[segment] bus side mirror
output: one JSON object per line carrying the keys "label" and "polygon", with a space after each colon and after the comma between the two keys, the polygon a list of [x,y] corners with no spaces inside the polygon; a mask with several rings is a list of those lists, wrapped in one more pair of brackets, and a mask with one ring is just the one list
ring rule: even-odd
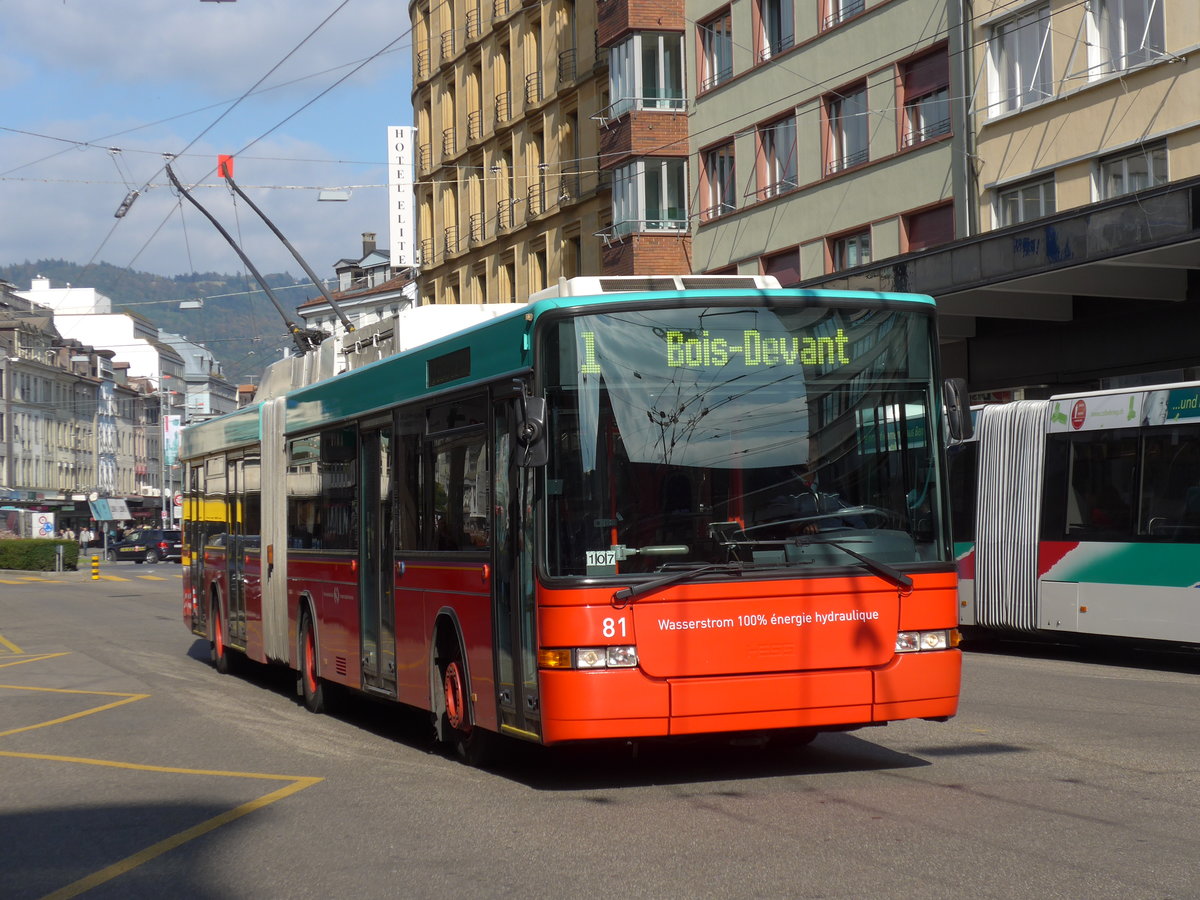
{"label": "bus side mirror", "polygon": [[959,443],[970,439],[973,435],[973,423],[970,411],[966,381],[961,378],[945,379],[943,386],[943,401],[950,443]]}
{"label": "bus side mirror", "polygon": [[516,439],[518,444],[516,457],[518,465],[522,467],[543,467],[548,461],[548,454],[546,402],[544,398],[522,394],[518,402],[519,407],[516,434]]}

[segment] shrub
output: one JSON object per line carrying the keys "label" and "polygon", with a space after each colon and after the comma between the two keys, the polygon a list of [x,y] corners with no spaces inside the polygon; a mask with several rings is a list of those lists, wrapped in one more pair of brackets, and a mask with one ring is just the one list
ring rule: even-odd
{"label": "shrub", "polygon": [[54,571],[56,567],[56,547],[63,546],[63,567],[67,570],[73,570],[77,568],[79,549],[78,543],[74,541],[45,539],[16,539],[0,541],[0,569],[8,569],[38,571]]}

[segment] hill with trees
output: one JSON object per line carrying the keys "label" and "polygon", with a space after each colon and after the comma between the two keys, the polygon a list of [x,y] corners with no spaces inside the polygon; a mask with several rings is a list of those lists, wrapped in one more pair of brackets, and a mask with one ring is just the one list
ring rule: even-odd
{"label": "hill with trees", "polygon": [[[265,366],[280,358],[281,352],[293,346],[285,325],[269,298],[251,277],[209,272],[167,277],[101,263],[83,266],[63,260],[48,259],[0,266],[0,278],[14,284],[18,290],[29,290],[33,277],[49,277],[53,289],[73,285],[92,288],[111,299],[114,312],[125,311],[135,313],[162,329],[206,346],[220,361],[226,378],[235,383],[257,383]],[[296,307],[320,293],[310,282],[283,273],[263,276],[289,317],[299,323]],[[180,309],[180,302],[202,300],[202,308]]]}

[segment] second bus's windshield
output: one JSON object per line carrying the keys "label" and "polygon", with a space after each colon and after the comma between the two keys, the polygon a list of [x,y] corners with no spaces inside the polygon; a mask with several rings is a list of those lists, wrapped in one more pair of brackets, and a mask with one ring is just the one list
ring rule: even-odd
{"label": "second bus's windshield", "polygon": [[851,561],[837,544],[891,563],[946,559],[933,413],[930,326],[927,316],[896,309],[830,307],[797,300],[796,305],[675,307],[587,315],[554,324],[542,349],[553,446],[544,491],[546,568],[549,576],[648,573],[674,563],[774,562],[843,565]]}

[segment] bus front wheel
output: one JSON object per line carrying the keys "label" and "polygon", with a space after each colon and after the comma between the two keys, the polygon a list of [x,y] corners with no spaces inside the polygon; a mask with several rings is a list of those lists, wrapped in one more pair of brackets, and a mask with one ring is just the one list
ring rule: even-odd
{"label": "bus front wheel", "polygon": [[437,730],[439,739],[453,748],[456,755],[467,764],[474,767],[486,766],[495,759],[497,737],[473,724],[471,720],[466,675],[461,659],[456,655],[447,661],[442,668],[442,705],[440,726]]}

